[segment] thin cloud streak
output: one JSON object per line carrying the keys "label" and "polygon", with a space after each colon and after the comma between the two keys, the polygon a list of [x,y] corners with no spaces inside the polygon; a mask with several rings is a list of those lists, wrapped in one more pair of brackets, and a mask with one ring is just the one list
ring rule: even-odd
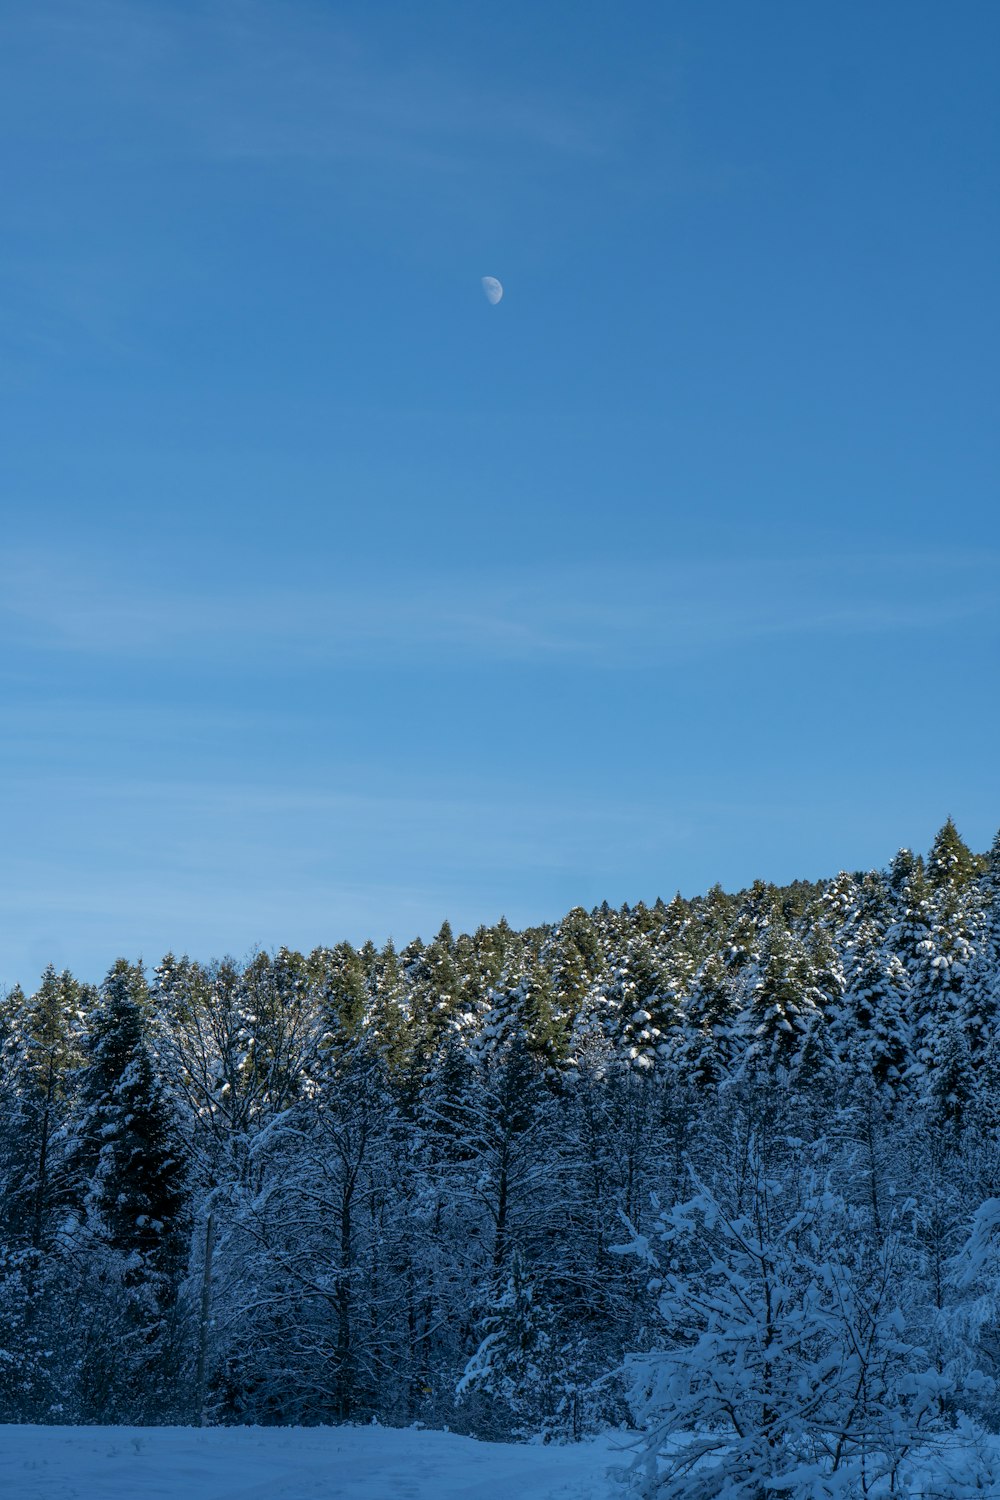
{"label": "thin cloud streak", "polygon": [[[472,169],[480,152],[497,145],[550,156],[596,158],[605,154],[613,125],[596,113],[592,101],[561,102],[469,83],[445,64],[402,64],[363,45],[358,36],[327,14],[260,4],[211,3],[192,13],[165,15],[139,0],[39,5],[3,30],[8,50],[22,48],[57,66],[73,64],[71,87],[100,85],[162,136],[161,149],[235,162],[368,162],[451,172]],[[133,150],[127,137],[105,148],[125,157]]]}
{"label": "thin cloud streak", "polygon": [[[42,809],[46,798],[62,805],[57,832],[71,843],[81,827],[104,826],[123,852],[136,849],[132,830],[156,819],[165,829],[146,857],[155,868],[186,859],[192,831],[203,830],[196,843],[202,873],[213,867],[212,836],[220,832],[227,866],[235,848],[249,856],[265,842],[261,831],[267,819],[288,832],[283,841],[284,856],[292,861],[337,858],[338,839],[346,839],[355,859],[361,837],[367,838],[366,863],[406,850],[414,859],[435,856],[454,844],[472,839],[478,856],[463,848],[463,860],[495,868],[549,865],[559,869],[581,847],[606,834],[648,839],[652,813],[644,801],[621,799],[582,806],[578,796],[532,796],[513,789],[446,794],[405,786],[390,792],[368,790],[359,776],[340,773],[336,779],[347,789],[333,792],[319,784],[296,788],[260,781],[186,780],[175,778],[130,779],[102,774],[61,776],[56,790],[47,776],[7,775],[4,786],[22,808]],[[652,815],[658,835],[679,833],[688,820],[663,812]],[[111,811],[128,817],[106,818]]]}
{"label": "thin cloud streak", "polygon": [[137,586],[35,558],[9,557],[3,566],[8,581],[0,604],[0,631],[10,649],[110,658],[175,661],[229,658],[233,652],[262,659],[292,651],[307,661],[349,665],[404,663],[433,652],[435,660],[566,661],[608,666],[696,657],[746,641],[786,635],[859,636],[912,633],[998,618],[995,559],[875,559],[847,564],[778,561],[527,577],[521,579],[355,584],[349,589],[263,589],[252,579],[223,593]]}

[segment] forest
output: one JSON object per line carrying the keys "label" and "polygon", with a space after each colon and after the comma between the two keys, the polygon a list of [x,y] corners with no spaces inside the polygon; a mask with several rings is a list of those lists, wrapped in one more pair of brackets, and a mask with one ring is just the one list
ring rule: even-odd
{"label": "forest", "polygon": [[571,1439],[617,1423],[646,1433],[647,1455],[670,1453],[671,1495],[702,1495],[715,1463],[752,1488],[761,1473],[894,1471],[910,1448],[941,1433],[997,1431],[1000,1414],[1000,834],[987,854],[973,853],[949,820],[924,857],[902,849],[885,869],[634,905],[570,911],[559,923],[514,931],[505,921],[456,936],[446,921],[432,940],[256,954],[207,962],[169,954],[152,970],[122,957],[96,987],[48,967],[33,994],[14,988],[0,1000],[0,1421],[45,1423],[214,1424],[421,1423],[484,1436]]}

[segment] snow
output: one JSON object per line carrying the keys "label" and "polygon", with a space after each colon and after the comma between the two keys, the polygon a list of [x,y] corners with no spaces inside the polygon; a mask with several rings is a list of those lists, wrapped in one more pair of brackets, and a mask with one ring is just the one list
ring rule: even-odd
{"label": "snow", "polygon": [[616,1434],[568,1446],[487,1443],[445,1432],[378,1427],[243,1428],[87,1427],[0,1425],[0,1494],[21,1500],[514,1500],[607,1500],[613,1491],[605,1470],[621,1461],[625,1437]]}

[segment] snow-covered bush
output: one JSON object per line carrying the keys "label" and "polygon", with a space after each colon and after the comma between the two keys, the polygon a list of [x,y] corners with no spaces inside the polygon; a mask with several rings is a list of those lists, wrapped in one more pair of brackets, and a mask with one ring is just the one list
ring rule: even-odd
{"label": "snow-covered bush", "polygon": [[954,1295],[948,1307],[945,1322],[950,1339],[953,1366],[962,1388],[962,1407],[994,1430],[1000,1427],[1000,1397],[997,1390],[1000,1377],[1000,1197],[985,1200],[973,1215],[966,1240],[948,1267]]}
{"label": "snow-covered bush", "polygon": [[787,1150],[766,1152],[751,1138],[743,1154],[711,1187],[693,1177],[694,1196],[660,1215],[650,1236],[635,1235],[620,1251],[639,1255],[650,1265],[661,1330],[652,1350],[630,1356],[625,1367],[633,1416],[645,1436],[628,1480],[635,1493],[664,1500],[758,1500],[773,1493],[815,1499],[873,1493],[896,1473],[905,1454],[937,1427],[946,1380],[928,1366],[927,1356],[908,1340],[898,1284],[899,1238],[891,1227],[877,1234],[868,1214],[846,1203],[822,1173],[822,1150],[785,1142]]}

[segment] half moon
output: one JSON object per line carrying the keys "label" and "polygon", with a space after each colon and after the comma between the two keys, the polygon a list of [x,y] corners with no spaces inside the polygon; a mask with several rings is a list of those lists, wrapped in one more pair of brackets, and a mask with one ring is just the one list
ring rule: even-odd
{"label": "half moon", "polygon": [[492,305],[496,305],[501,299],[503,295],[503,287],[499,280],[491,276],[485,276],[481,278],[481,282],[485,296]]}

